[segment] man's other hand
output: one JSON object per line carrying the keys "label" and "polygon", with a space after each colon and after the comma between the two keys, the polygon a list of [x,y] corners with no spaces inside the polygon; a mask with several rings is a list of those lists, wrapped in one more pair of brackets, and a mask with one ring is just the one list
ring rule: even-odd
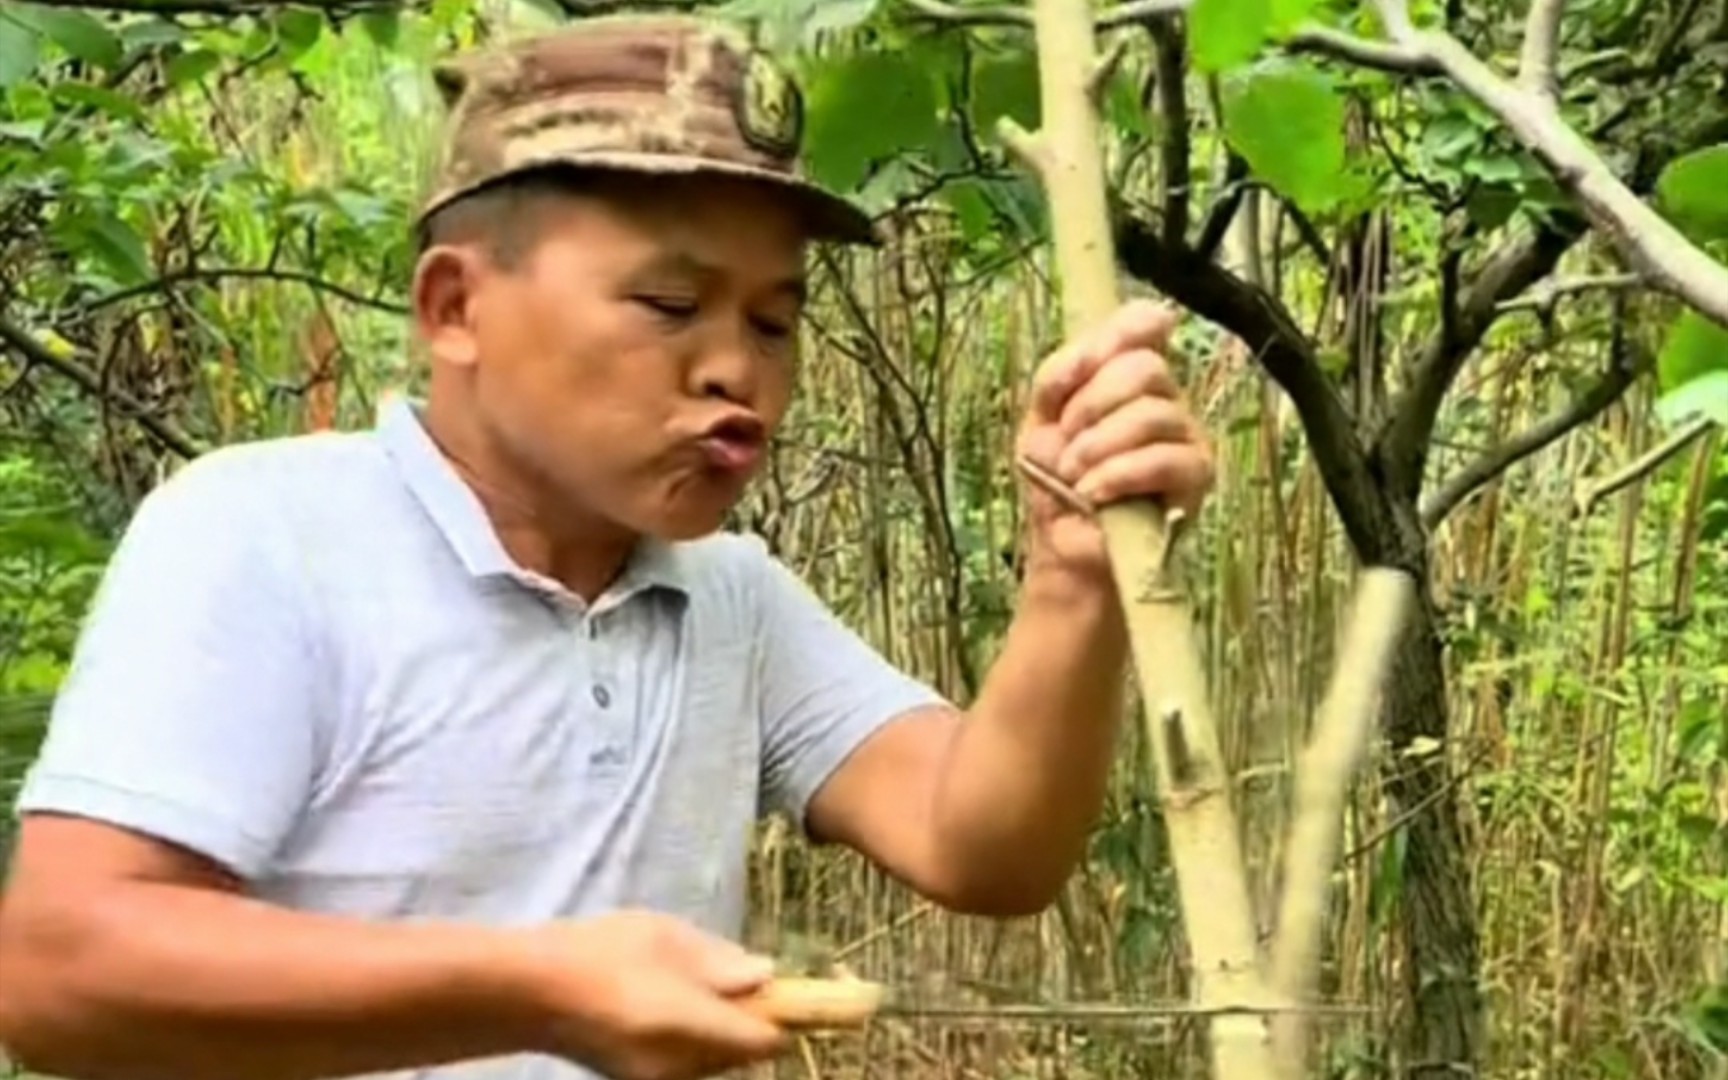
{"label": "man's other hand", "polygon": [[648,912],[629,911],[529,930],[528,964],[535,995],[549,1020],[547,1050],[621,1080],[697,1080],[772,1059],[790,1047],[789,1035],[745,1006],[743,998],[766,984],[773,975],[772,962],[676,919]]}

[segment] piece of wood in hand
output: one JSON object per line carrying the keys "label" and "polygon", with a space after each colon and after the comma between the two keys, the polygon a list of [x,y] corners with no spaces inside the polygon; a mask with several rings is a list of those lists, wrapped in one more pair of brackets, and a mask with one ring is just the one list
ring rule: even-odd
{"label": "piece of wood in hand", "polygon": [[790,1030],[804,1031],[841,1029],[861,1027],[875,1016],[886,996],[883,984],[853,978],[779,977],[774,979],[744,999],[744,1005],[773,1023]]}

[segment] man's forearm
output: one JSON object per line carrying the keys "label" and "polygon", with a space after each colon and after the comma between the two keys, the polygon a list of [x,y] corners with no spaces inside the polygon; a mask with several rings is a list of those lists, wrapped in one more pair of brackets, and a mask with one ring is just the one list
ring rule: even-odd
{"label": "man's forearm", "polygon": [[1045,905],[1081,856],[1103,800],[1122,710],[1126,636],[1116,594],[1054,568],[1029,571],[1006,641],[955,738],[943,770],[936,802],[938,841],[946,865],[966,867],[967,890],[988,908],[1031,909]]}
{"label": "man's forearm", "polygon": [[0,915],[0,1041],[25,1068],[86,1080],[297,1080],[430,1065],[527,1049],[535,1022],[525,990],[513,983],[512,940],[504,931],[424,925],[383,926],[283,911],[231,895],[176,886],[141,883],[112,887],[99,899],[66,898],[54,911],[10,909]]}

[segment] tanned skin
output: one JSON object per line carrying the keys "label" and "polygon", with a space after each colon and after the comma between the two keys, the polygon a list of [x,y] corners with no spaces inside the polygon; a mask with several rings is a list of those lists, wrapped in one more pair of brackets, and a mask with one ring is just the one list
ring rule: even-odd
{"label": "tanned skin", "polygon": [[[684,1080],[781,1055],[788,1037],[737,1002],[769,976],[767,961],[670,919],[634,912],[528,929],[378,924],[285,911],[247,898],[246,885],[199,856],[95,822],[36,815],[24,821],[0,918],[0,1042],[35,1070],[91,1080],[302,1080],[529,1051],[565,1056],[623,1080]],[[688,539],[714,531],[741,495],[750,472],[715,468],[699,441],[719,423],[732,432],[771,433],[783,418],[795,382],[805,254],[803,223],[771,193],[748,184],[693,177],[650,184],[635,176],[620,183],[505,188],[452,214],[434,229],[413,281],[414,324],[432,367],[426,420],[433,437],[480,497],[512,556],[591,598],[617,576],[637,536]],[[856,752],[812,802],[809,824],[816,837],[853,846],[925,895],[959,911],[1014,915],[1047,906],[1076,862],[1102,802],[1127,648],[1098,526],[1037,491],[1028,491],[1030,556],[1015,619],[1002,653],[970,710],[925,709],[896,721]],[[1018,447],[1098,502],[1147,493],[1196,510],[1213,480],[1210,454],[1161,357],[1173,320],[1160,309],[1131,305],[1093,335],[1056,353],[1039,372]]]}

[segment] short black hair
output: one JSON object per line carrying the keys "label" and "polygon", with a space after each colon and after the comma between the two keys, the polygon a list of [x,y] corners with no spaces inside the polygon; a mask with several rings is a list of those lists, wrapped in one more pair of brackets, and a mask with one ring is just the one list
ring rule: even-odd
{"label": "short black hair", "polygon": [[448,202],[418,222],[414,232],[414,256],[416,261],[434,246],[450,244],[480,245],[492,261],[504,269],[516,268],[532,250],[538,230],[533,227],[535,211],[554,201],[591,191],[596,187],[596,173],[566,167],[550,166],[508,175]]}

